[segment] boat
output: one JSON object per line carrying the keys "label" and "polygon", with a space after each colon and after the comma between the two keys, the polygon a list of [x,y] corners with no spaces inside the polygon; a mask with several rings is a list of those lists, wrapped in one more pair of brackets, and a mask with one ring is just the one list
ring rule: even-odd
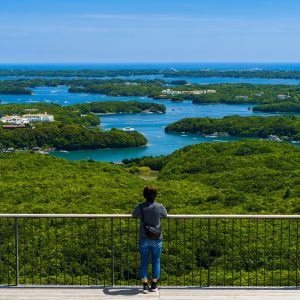
{"label": "boat", "polygon": [[126,127],[121,129],[126,132],[132,132],[136,130],[132,127]]}

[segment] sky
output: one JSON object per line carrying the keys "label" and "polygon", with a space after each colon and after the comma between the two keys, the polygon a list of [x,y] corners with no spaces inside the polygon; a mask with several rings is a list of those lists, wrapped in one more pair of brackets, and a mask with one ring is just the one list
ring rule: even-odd
{"label": "sky", "polygon": [[104,63],[202,62],[300,62],[300,0],[294,0],[101,0],[0,0],[0,63]]}

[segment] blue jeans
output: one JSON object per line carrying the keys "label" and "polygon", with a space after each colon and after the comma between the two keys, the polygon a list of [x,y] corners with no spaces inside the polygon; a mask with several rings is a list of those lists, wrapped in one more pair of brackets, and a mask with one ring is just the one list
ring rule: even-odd
{"label": "blue jeans", "polygon": [[151,252],[152,262],[152,278],[159,279],[160,275],[160,259],[162,248],[162,240],[140,239],[140,249],[141,267],[140,269],[141,279],[148,279],[148,266],[149,252]]}

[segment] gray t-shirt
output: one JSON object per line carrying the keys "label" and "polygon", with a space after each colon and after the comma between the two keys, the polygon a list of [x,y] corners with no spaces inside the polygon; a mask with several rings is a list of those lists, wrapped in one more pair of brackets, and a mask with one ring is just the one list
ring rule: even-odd
{"label": "gray t-shirt", "polygon": [[[142,208],[143,209],[144,221],[146,225],[152,226],[158,228],[161,226],[161,218],[163,217],[167,217],[167,212],[165,207],[161,204],[155,202],[153,203],[145,202],[136,206],[133,211],[132,214],[133,217],[139,217],[140,219],[140,238],[143,239],[147,239],[147,236],[145,232],[142,220],[141,209]],[[162,239],[162,235],[161,233],[160,239]]]}

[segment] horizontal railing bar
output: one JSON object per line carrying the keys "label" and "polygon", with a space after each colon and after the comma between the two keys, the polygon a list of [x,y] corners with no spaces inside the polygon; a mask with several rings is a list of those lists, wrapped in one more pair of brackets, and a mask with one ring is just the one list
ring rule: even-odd
{"label": "horizontal railing bar", "polygon": [[[223,214],[215,215],[208,215],[203,214],[199,215],[189,215],[183,214],[185,215],[168,215],[168,219],[300,219],[300,215],[227,215]],[[134,218],[129,214],[0,214],[0,218],[101,218]]]}

